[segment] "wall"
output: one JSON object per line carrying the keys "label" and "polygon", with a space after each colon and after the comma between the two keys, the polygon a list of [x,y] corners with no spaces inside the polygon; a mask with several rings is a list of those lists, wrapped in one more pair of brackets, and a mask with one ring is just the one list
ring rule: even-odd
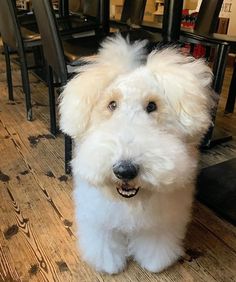
{"label": "wall", "polygon": [[230,19],[229,22],[228,30],[227,34],[231,36],[236,36],[236,0],[224,0],[224,5],[223,3],[222,10],[220,16],[229,18]]}

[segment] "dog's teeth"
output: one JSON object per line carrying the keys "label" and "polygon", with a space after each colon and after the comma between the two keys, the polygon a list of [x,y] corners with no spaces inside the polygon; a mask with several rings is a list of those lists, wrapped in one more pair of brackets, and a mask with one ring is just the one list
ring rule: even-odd
{"label": "dog's teeth", "polygon": [[137,193],[139,189],[140,188],[135,188],[127,190],[125,190],[120,187],[118,188],[117,189],[117,190],[119,193],[121,195],[128,198],[131,197],[135,196]]}

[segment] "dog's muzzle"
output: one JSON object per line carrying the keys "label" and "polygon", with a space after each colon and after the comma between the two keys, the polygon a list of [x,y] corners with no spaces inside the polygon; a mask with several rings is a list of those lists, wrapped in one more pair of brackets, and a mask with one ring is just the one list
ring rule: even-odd
{"label": "dog's muzzle", "polygon": [[117,188],[118,193],[122,196],[126,198],[130,198],[135,196],[138,192],[140,187],[133,187],[129,185],[129,184],[125,182],[126,183],[123,183],[119,186]]}

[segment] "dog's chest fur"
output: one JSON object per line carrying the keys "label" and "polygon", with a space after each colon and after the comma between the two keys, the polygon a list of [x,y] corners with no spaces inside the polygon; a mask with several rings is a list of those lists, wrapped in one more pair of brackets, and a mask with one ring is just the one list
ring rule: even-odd
{"label": "dog's chest fur", "polygon": [[79,222],[87,220],[88,215],[91,222],[91,214],[94,214],[94,224],[103,226],[105,228],[114,229],[129,233],[140,229],[161,228],[168,223],[171,225],[180,220],[187,220],[183,215],[183,211],[187,208],[191,208],[192,191],[191,187],[187,187],[187,189],[183,189],[177,190],[171,193],[154,193],[145,200],[140,201],[135,199],[117,200],[104,196],[104,193],[98,189],[79,179],[75,186],[74,197],[78,207],[76,216],[78,217]]}

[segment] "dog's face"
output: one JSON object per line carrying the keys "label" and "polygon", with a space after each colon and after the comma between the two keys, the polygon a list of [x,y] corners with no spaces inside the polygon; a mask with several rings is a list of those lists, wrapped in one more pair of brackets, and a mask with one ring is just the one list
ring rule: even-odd
{"label": "dog's face", "polygon": [[[209,125],[210,119],[209,113],[210,103],[210,97],[207,89],[211,79],[210,71],[202,62],[198,62],[185,58],[174,50],[166,50],[150,55],[145,65],[137,62],[142,50],[142,43],[132,52],[131,45],[119,38],[107,43],[98,56],[97,61],[89,66],[77,77],[70,82],[64,92],[61,104],[61,126],[64,131],[74,137],[78,144],[76,157],[73,162],[73,172],[94,186],[102,188],[111,195],[121,198],[138,198],[143,195],[158,191],[168,191],[182,187],[191,182],[196,168],[196,160],[192,144],[197,145]],[[125,56],[117,51],[125,47],[130,48]],[[134,56],[135,63],[131,61],[126,61],[130,55],[129,50]],[[116,64],[112,64],[112,59],[115,54],[109,54],[116,50]],[[121,68],[118,63],[123,64]]]}

